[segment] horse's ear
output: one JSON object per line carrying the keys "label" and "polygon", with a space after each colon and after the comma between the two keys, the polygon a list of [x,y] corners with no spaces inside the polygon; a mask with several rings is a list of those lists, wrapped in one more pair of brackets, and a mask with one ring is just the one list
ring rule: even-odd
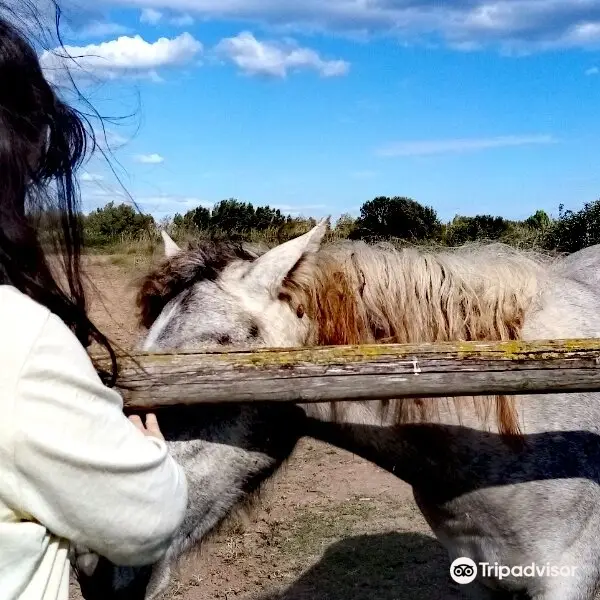
{"label": "horse's ear", "polygon": [[307,233],[275,247],[256,259],[251,270],[247,276],[249,282],[261,291],[266,289],[270,292],[278,290],[285,278],[300,260],[318,251],[329,224],[329,217],[323,219]]}
{"label": "horse's ear", "polygon": [[161,234],[164,244],[164,249],[165,255],[168,259],[181,251],[179,247],[166,232],[162,229]]}

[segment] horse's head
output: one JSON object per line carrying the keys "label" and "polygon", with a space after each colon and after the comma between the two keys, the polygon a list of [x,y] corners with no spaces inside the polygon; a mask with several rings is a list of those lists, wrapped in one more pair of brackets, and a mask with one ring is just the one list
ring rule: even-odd
{"label": "horse's head", "polygon": [[310,329],[309,319],[302,306],[294,306],[282,290],[285,281],[300,265],[310,260],[319,248],[327,227],[325,219],[305,234],[262,253],[245,246],[226,242],[203,242],[183,251],[163,231],[166,259],[161,266],[144,279],[138,297],[142,323],[148,330],[141,348],[150,351],[166,349],[199,349],[222,346],[253,347],[280,347],[305,345]]}
{"label": "horse's head", "polygon": [[[219,346],[287,346],[304,344],[311,326],[307,316],[280,294],[283,282],[292,271],[317,251],[326,229],[326,223],[322,222],[306,234],[265,252],[229,242],[202,242],[183,251],[164,233],[166,259],[141,281],[138,297],[142,325],[148,330],[139,346],[148,351],[198,349]],[[165,559],[156,565],[142,568],[118,567],[79,548],[74,559],[85,600],[147,600],[155,598],[165,589],[173,566],[181,554],[199,542],[238,505],[248,499],[291,453],[304,431],[304,411],[293,405],[201,405],[172,407],[159,412],[159,422],[172,454],[185,469],[188,480],[190,502],[185,520]]]}

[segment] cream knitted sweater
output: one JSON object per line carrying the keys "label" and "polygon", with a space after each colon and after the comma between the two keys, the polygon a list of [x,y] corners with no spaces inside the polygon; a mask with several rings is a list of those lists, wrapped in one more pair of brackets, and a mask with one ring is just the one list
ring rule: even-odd
{"label": "cream knitted sweater", "polygon": [[183,518],[187,500],[187,485],[183,472],[168,453],[164,442],[143,435],[122,413],[122,399],[117,392],[103,386],[85,350],[62,321],[43,307],[9,286],[0,286],[0,600],[65,600],[68,595],[69,564],[67,557],[68,541],[82,544],[120,565],[150,564],[162,556]]}

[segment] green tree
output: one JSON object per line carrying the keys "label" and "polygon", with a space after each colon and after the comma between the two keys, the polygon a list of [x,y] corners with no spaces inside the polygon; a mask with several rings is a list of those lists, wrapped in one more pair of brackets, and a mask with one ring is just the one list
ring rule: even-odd
{"label": "green tree", "polygon": [[459,246],[469,242],[480,240],[500,240],[509,232],[511,225],[509,221],[501,217],[496,217],[489,215],[478,215],[471,217],[457,215],[449,225],[446,230],[445,235],[445,241],[447,245],[454,246]]}
{"label": "green tree", "polygon": [[442,226],[434,209],[423,205],[412,199],[404,197],[386,197],[380,196],[363,204],[360,210],[360,216],[357,220],[356,227],[350,237],[355,239],[373,237],[398,238],[413,242],[435,239],[441,235]]}
{"label": "green tree", "polygon": [[199,206],[189,211],[182,217],[176,214],[176,218],[180,217],[177,221],[177,226],[182,229],[187,230],[195,229],[200,230],[208,230],[211,225],[211,213],[209,209],[203,206]]}
{"label": "green tree", "polygon": [[582,209],[576,212],[570,210],[564,211],[564,205],[559,205],[559,218],[555,221],[551,230],[547,237],[546,246],[564,252],[574,252],[583,248],[600,243],[600,198],[590,203],[586,203]]}
{"label": "green tree", "polygon": [[183,228],[184,224],[184,217],[180,213],[176,213],[173,218],[173,226],[177,229]]}
{"label": "green tree", "polygon": [[252,204],[243,202],[233,198],[219,201],[213,208],[211,218],[211,228],[220,230],[229,233],[240,233],[252,229],[255,221],[255,210]]}
{"label": "green tree", "polygon": [[84,231],[88,245],[104,245],[116,242],[125,237],[136,237],[146,234],[156,226],[154,219],[151,215],[138,213],[131,205],[123,203],[119,205],[110,202],[104,206],[95,210],[84,218]]}
{"label": "green tree", "polygon": [[260,206],[255,209],[251,203],[242,202],[233,198],[219,201],[211,210],[201,206],[193,209],[183,215],[177,214],[173,220],[174,226],[180,231],[209,231],[214,234],[238,237],[248,237],[252,230],[265,231],[269,229],[279,230],[286,222],[286,217],[281,213],[280,209],[276,209],[269,206]]}
{"label": "green tree", "polygon": [[353,217],[348,213],[344,213],[339,217],[334,226],[334,232],[337,237],[342,238],[346,238],[350,236],[357,227],[357,219]]}
{"label": "green tree", "polygon": [[543,232],[550,228],[552,224],[552,220],[544,210],[537,210],[534,214],[525,220],[525,225],[533,229],[539,230]]}
{"label": "green tree", "polygon": [[279,209],[275,209],[268,206],[258,206],[255,211],[254,215],[253,224],[253,229],[264,230],[274,227],[279,229],[286,221],[285,217]]}

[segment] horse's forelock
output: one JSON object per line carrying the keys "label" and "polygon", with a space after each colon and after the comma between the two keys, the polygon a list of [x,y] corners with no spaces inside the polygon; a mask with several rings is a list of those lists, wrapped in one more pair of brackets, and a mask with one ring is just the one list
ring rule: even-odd
{"label": "horse's forelock", "polygon": [[136,302],[139,313],[139,324],[147,329],[151,327],[168,302],[196,283],[202,281],[215,281],[228,265],[237,260],[252,261],[260,254],[260,250],[255,250],[245,245],[228,242],[202,240],[189,243],[187,248],[182,250],[175,255],[164,260],[139,281]]}

